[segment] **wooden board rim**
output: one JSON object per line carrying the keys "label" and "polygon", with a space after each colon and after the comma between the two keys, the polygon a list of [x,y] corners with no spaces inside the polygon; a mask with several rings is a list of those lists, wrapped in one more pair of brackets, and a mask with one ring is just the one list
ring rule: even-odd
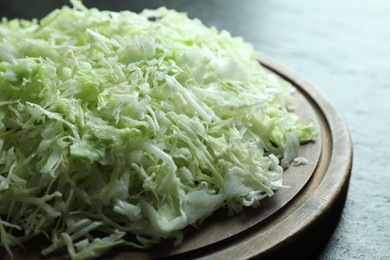
{"label": "wooden board rim", "polygon": [[[304,97],[310,104],[315,111],[321,126],[321,153],[320,160],[316,167],[315,172],[303,189],[289,202],[269,218],[250,228],[234,236],[198,249],[170,254],[163,253],[160,257],[171,259],[261,259],[281,259],[295,257],[302,259],[310,259],[332,232],[340,217],[346,198],[352,165],[352,142],[348,128],[342,115],[336,108],[317,87],[266,56],[261,56],[259,60],[263,67],[292,84]],[[146,254],[142,259],[159,258],[158,254]],[[126,259],[126,253],[114,259]],[[319,233],[315,235],[311,235],[315,232]]]}
{"label": "wooden board rim", "polygon": [[[305,194],[311,193],[294,211],[279,222],[277,227],[269,231],[274,234],[278,233],[276,229],[288,231],[264,247],[258,246],[264,237],[263,230],[254,234],[246,239],[216,250],[201,257],[209,259],[247,259],[251,258],[272,259],[278,259],[282,257],[299,257],[303,259],[312,257],[320,248],[333,231],[340,217],[346,198],[352,169],[353,155],[352,141],[349,129],[342,115],[317,86],[266,56],[262,56],[258,59],[262,65],[292,84],[316,107],[329,135],[322,136],[325,144],[322,150],[321,158],[328,157],[326,162],[316,170],[324,170],[322,178],[318,179],[313,178],[299,197],[303,198]],[[298,215],[305,216],[295,227],[292,223],[297,223]],[[320,235],[312,235],[318,231],[324,232]],[[291,201],[290,206],[295,203]],[[281,209],[285,211],[289,209]]]}

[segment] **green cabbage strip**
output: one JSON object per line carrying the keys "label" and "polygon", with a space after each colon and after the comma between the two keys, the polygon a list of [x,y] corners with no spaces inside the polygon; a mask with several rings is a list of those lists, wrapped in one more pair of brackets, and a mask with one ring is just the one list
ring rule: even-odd
{"label": "green cabbage strip", "polygon": [[293,104],[292,87],[265,72],[256,60],[257,53],[240,38],[233,38],[227,32],[205,27],[199,20],[189,20],[186,15],[165,8],[146,10],[139,14],[126,11],[118,13],[85,8],[79,1],[73,1],[74,8],[65,7],[54,11],[40,21],[12,20],[3,19],[0,26],[0,244],[12,255],[11,248],[39,235],[47,236],[52,243],[42,252],[45,256],[65,246],[73,259],[94,258],[116,245],[147,248],[166,238],[176,238],[176,245],[181,243],[182,229],[189,225],[198,225],[218,208],[226,207],[229,213],[236,213],[248,206],[257,207],[262,198],[273,195],[274,191],[282,187],[283,169],[295,158],[300,144],[315,139],[314,126],[300,124],[296,115],[287,110],[287,106]]}

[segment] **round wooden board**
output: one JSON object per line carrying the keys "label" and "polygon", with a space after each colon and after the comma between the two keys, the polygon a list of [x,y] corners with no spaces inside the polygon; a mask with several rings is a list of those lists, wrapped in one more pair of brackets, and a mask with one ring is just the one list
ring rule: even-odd
{"label": "round wooden board", "polygon": [[[293,257],[308,258],[322,245],[332,232],[338,220],[344,204],[347,192],[352,163],[352,146],[349,131],[341,115],[316,87],[290,72],[266,57],[260,57],[259,62],[272,73],[291,83],[296,89],[297,106],[294,110],[304,122],[312,121],[317,126],[319,137],[315,142],[306,144],[301,147],[299,154],[309,160],[308,165],[289,166],[284,175],[284,184],[290,187],[276,191],[275,195],[262,201],[258,209],[246,208],[240,214],[228,217],[226,210],[220,210],[207,219],[199,229],[187,228],[184,232],[184,242],[180,247],[174,248],[172,240],[167,240],[152,250],[142,251],[129,248],[121,248],[113,250],[103,258],[110,259],[143,259],[172,258],[189,259],[194,258],[217,259],[246,259],[250,258],[279,259],[279,257]],[[27,245],[26,250],[15,251],[15,259],[40,259],[40,252],[44,245],[37,240]],[[68,259],[68,256],[56,255],[48,259]]]}
{"label": "round wooden board", "polygon": [[151,259],[162,258],[189,259],[193,258],[216,259],[246,259],[250,258],[273,259],[283,259],[289,257],[310,258],[329,237],[338,221],[346,198],[352,164],[352,144],[349,131],[345,122],[341,115],[322,93],[319,89],[268,58],[263,56],[258,60],[268,71],[289,82],[299,90],[295,94],[298,102],[294,112],[305,122],[312,121],[316,124],[319,134],[318,140],[314,143],[309,143],[302,146],[299,155],[309,159],[309,163],[298,167],[290,166],[285,173],[284,183],[290,187],[280,190],[272,197],[264,200],[258,209],[249,208],[237,215],[230,217],[226,217],[226,211],[221,210],[217,212],[203,223],[200,229],[187,229],[184,233],[184,242],[179,248],[172,247],[172,241],[166,241],[156,248],[150,251],[130,251],[125,249],[110,257],[116,259]]}

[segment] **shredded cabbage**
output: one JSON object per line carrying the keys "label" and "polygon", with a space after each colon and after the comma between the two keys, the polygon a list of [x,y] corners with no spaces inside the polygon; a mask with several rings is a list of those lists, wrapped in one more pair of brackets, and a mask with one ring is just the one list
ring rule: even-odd
{"label": "shredded cabbage", "polygon": [[244,206],[258,207],[261,199],[271,196],[281,187],[284,168],[296,157],[300,143],[315,139],[313,124],[300,124],[297,116],[286,108],[294,102],[293,87],[266,72],[256,60],[257,54],[250,45],[226,32],[206,27],[197,19],[190,20],[185,14],[163,8],[155,10],[146,10],[138,15],[129,11],[113,12],[85,8],[79,1],[73,0],[73,6],[55,10],[41,20],[2,20],[0,28],[0,244],[12,255],[12,248],[39,235],[45,235],[52,242],[41,254],[47,255],[65,246],[72,259],[82,259],[96,257],[118,244],[142,248],[152,247],[162,239],[175,238],[176,246],[182,242],[182,229],[190,225],[198,225],[218,208],[226,207],[230,214],[240,212]]}

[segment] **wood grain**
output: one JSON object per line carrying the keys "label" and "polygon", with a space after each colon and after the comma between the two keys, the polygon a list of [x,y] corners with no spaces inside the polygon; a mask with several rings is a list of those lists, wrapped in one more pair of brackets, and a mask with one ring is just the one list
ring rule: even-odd
{"label": "wood grain", "polygon": [[[240,214],[228,218],[225,210],[221,209],[205,221],[200,229],[188,228],[184,231],[184,243],[178,248],[172,247],[172,241],[168,240],[152,250],[146,251],[140,251],[129,248],[115,249],[104,257],[111,259],[141,259],[172,258],[236,259],[290,257],[308,258],[318,249],[331,233],[340,216],[347,192],[352,162],[352,146],[349,131],[341,115],[326,98],[319,89],[266,57],[260,57],[259,62],[272,73],[288,81],[296,87],[297,106],[296,111],[304,122],[313,121],[319,132],[319,138],[313,143],[309,143],[301,147],[300,155],[309,159],[309,164],[298,166],[289,166],[285,174],[284,183],[290,187],[279,190],[273,197],[264,199],[258,209],[247,208]],[[39,259],[39,251],[42,246],[36,245],[30,247],[25,251],[17,252],[15,259],[25,259],[26,255],[31,259]],[[64,258],[55,256],[51,259]]]}
{"label": "wood grain", "polygon": [[294,85],[298,91],[296,95],[298,103],[296,112],[306,121],[313,120],[319,129],[319,139],[314,143],[303,145],[299,154],[309,159],[309,165],[288,168],[285,174],[285,184],[290,185],[289,189],[279,190],[276,195],[263,201],[261,207],[257,209],[248,208],[238,215],[231,217],[226,217],[226,213],[222,211],[218,212],[205,222],[201,229],[197,230],[188,229],[185,233],[185,243],[179,248],[173,248],[170,243],[165,243],[151,251],[144,252],[134,251],[120,251],[114,259],[127,259],[132,256],[136,259],[151,259],[163,257],[188,259],[193,258],[218,259],[247,259],[251,258],[274,259],[281,257],[291,257],[310,258],[326,240],[332,232],[341,214],[347,193],[352,164],[352,144],[350,134],[346,124],[342,116],[318,88],[266,57],[259,58],[261,64],[273,73]]}

